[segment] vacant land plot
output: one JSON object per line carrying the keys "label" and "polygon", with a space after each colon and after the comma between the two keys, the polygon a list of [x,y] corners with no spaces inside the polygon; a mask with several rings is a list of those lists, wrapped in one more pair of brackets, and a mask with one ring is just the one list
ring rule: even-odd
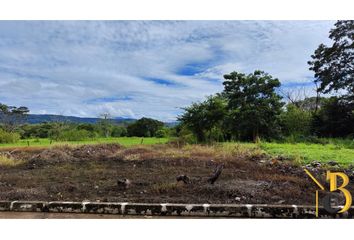
{"label": "vacant land plot", "polygon": [[[314,196],[315,186],[299,165],[294,165],[292,160],[281,157],[270,156],[258,146],[253,144],[223,144],[211,146],[190,145],[179,148],[175,146],[165,144],[149,145],[140,145],[128,147],[117,144],[97,144],[95,145],[65,146],[57,146],[46,148],[39,147],[2,149],[0,161],[0,200],[34,200],[53,201],[57,200],[78,201],[114,201],[147,202],[202,203],[262,203],[285,204],[314,204]],[[207,181],[219,164],[225,164],[221,174],[214,184]],[[325,170],[317,165],[310,168],[321,181],[325,182]],[[187,183],[176,181],[176,176],[184,175],[188,177]]]}

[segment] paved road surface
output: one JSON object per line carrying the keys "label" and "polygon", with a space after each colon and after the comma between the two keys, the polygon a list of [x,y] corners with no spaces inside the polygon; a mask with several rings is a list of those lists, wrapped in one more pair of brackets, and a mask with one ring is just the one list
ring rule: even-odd
{"label": "paved road surface", "polygon": [[121,215],[105,214],[83,214],[61,213],[52,213],[32,212],[0,212],[0,219],[125,219],[138,218],[142,219],[161,218],[174,218],[172,217],[165,217],[153,216],[155,217],[147,216],[136,216],[132,215],[126,216]]}

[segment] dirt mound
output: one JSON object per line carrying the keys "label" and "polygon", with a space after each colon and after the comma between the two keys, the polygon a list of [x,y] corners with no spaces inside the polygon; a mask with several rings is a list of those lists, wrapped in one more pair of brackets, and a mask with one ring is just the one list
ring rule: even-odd
{"label": "dirt mound", "polygon": [[39,161],[44,161],[52,163],[65,162],[75,161],[90,160],[97,160],[107,158],[109,157],[122,147],[121,145],[117,144],[100,144],[96,145],[85,145],[79,146],[74,148],[67,146],[54,147],[49,149],[44,150],[38,154],[34,155],[30,160],[31,163]]}
{"label": "dirt mound", "polygon": [[68,147],[54,147],[56,148],[47,149],[32,157],[31,160],[42,160],[54,162],[68,161],[72,160],[72,157],[70,153],[71,149]]}
{"label": "dirt mound", "polygon": [[101,144],[97,145],[84,145],[76,148],[71,151],[71,153],[74,158],[83,159],[92,159],[105,158],[109,157],[120,149],[122,148],[122,146],[118,144]]}
{"label": "dirt mound", "polygon": [[133,161],[150,159],[154,159],[156,156],[156,152],[151,149],[149,149],[141,147],[136,147],[138,148],[123,149],[125,150],[121,151],[114,156],[115,158],[122,159],[126,161]]}

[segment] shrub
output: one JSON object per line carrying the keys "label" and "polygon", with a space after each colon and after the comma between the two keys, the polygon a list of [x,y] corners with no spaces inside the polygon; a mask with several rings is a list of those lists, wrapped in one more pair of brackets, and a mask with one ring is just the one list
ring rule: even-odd
{"label": "shrub", "polygon": [[126,127],[120,126],[114,126],[112,130],[111,136],[114,137],[123,137],[127,135],[127,131]]}
{"label": "shrub", "polygon": [[0,130],[0,143],[15,143],[20,139],[20,135],[17,133],[13,133],[7,132],[1,129]]}
{"label": "shrub", "polygon": [[169,129],[167,128],[163,128],[158,130],[157,130],[155,134],[155,137],[160,138],[164,138],[169,136]]}
{"label": "shrub", "polygon": [[307,136],[310,134],[310,130],[312,118],[311,112],[302,109],[292,104],[288,104],[287,107],[286,111],[281,114],[280,116],[282,127],[283,134],[286,136],[290,137],[289,140],[294,140],[298,138],[302,138],[303,136]]}
{"label": "shrub", "polygon": [[86,130],[78,130],[73,129],[64,131],[62,133],[61,132],[58,138],[59,141],[81,141],[96,137],[95,136],[95,135]]}

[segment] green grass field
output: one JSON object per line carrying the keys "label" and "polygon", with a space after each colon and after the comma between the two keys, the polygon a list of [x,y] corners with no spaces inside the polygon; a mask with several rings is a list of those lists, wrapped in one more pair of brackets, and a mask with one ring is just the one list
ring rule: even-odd
{"label": "green grass field", "polygon": [[354,164],[354,149],[344,146],[332,144],[326,144],[324,145],[320,144],[298,143],[294,144],[284,143],[261,143],[260,147],[269,154],[274,155],[279,155],[291,158],[305,164],[314,161],[326,162],[334,160],[342,165],[347,165]]}
{"label": "green grass field", "polygon": [[345,166],[352,164],[354,165],[354,150],[351,144],[338,141],[334,144],[325,144],[303,143],[271,143],[263,142],[259,144],[249,143],[224,143],[223,145],[227,147],[226,149],[232,149],[234,146],[245,151],[262,151],[272,156],[282,156],[293,160],[303,165],[309,163],[313,161],[317,161],[325,163],[329,161],[337,161],[340,165]]}
{"label": "green grass field", "polygon": [[89,144],[112,143],[117,143],[122,145],[127,146],[142,144],[154,144],[165,143],[169,140],[166,138],[152,138],[130,137],[118,137],[116,138],[99,138],[90,140],[80,141],[66,141],[68,142],[60,141],[52,141],[52,142],[48,139],[30,139],[20,140],[20,141],[16,143],[6,144],[0,144],[0,149],[6,147],[18,147],[37,146],[39,147],[44,146],[42,147],[57,145],[76,145]]}

